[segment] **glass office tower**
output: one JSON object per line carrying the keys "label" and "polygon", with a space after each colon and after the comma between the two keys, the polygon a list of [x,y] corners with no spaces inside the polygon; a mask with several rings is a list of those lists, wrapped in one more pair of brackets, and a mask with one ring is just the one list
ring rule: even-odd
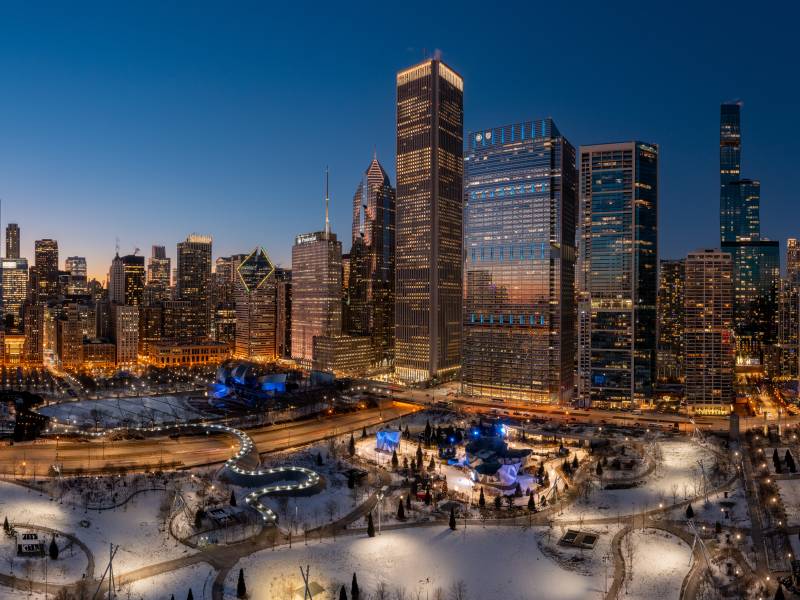
{"label": "glass office tower", "polygon": [[395,373],[399,379],[412,383],[451,378],[459,372],[461,357],[463,193],[463,79],[439,59],[432,59],[397,73],[397,170],[396,234]]}
{"label": "glass office tower", "polygon": [[559,132],[552,120],[544,119],[473,132],[468,135],[465,162],[465,304],[462,379],[464,393],[547,403],[570,401],[573,391],[574,333],[575,230],[577,205],[577,177],[574,148]]}
{"label": "glass office tower", "polygon": [[587,324],[590,329],[581,336],[590,344],[580,349],[588,355],[583,363],[591,365],[587,389],[581,389],[581,400],[597,406],[612,407],[628,406],[649,400],[656,371],[656,311],[658,248],[657,222],[658,204],[658,145],[634,141],[580,147],[581,249],[581,284],[590,304],[591,316]]}
{"label": "glass office tower", "polygon": [[729,186],[733,182],[739,180],[741,171],[741,141],[740,118],[741,102],[736,102],[722,104],[720,114],[720,232],[722,241],[733,241],[737,239],[736,232],[736,224],[740,216],[738,188]]}

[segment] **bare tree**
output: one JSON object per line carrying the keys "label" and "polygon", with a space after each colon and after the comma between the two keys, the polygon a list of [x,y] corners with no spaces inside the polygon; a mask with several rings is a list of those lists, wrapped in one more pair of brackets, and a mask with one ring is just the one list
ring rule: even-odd
{"label": "bare tree", "polygon": [[462,580],[458,580],[451,585],[449,592],[449,600],[468,600],[467,588],[466,583]]}

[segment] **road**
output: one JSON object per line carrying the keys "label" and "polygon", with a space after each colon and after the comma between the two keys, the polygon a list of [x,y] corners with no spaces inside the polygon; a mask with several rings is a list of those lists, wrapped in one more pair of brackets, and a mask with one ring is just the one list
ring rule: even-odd
{"label": "road", "polygon": [[[115,467],[135,470],[165,465],[184,468],[219,464],[228,459],[238,447],[235,438],[207,434],[175,437],[150,437],[146,439],[105,441],[101,439],[91,441],[61,440],[41,440],[0,447],[0,474],[22,476],[43,475],[52,464],[61,464],[65,473],[104,471]],[[415,406],[396,402],[390,408],[372,409],[295,423],[255,428],[247,431],[262,454],[309,443],[392,420],[418,410]]]}

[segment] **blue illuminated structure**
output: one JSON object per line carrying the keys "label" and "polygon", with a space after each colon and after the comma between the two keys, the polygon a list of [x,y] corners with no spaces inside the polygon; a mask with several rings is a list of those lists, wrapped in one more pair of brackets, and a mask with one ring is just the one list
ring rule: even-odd
{"label": "blue illuminated structure", "polygon": [[381,430],[376,433],[376,447],[378,451],[387,452],[393,452],[399,447],[401,432],[393,430]]}

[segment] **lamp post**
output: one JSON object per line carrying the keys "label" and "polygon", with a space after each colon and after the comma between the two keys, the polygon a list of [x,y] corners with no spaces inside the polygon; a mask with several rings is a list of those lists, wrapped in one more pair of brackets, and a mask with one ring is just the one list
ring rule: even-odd
{"label": "lamp post", "polygon": [[378,512],[379,522],[378,533],[380,536],[381,532],[382,510],[382,502],[384,498],[384,495],[382,491],[377,492],[378,508]]}

